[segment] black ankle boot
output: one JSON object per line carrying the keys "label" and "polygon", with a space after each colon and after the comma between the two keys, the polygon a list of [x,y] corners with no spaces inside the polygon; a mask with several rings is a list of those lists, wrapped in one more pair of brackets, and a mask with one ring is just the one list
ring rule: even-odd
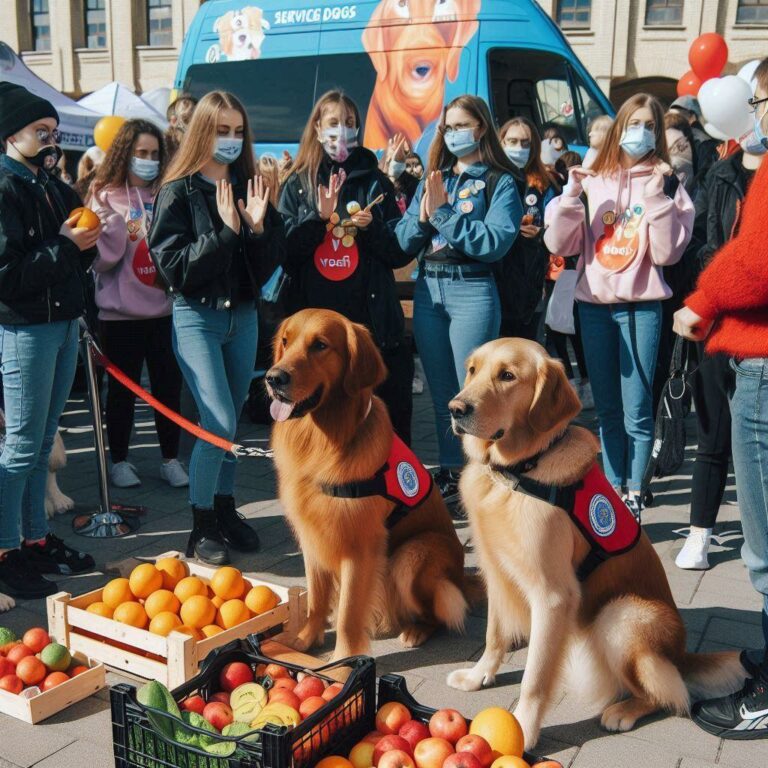
{"label": "black ankle boot", "polygon": [[244,520],[243,516],[236,511],[234,496],[216,495],[214,499],[214,506],[219,532],[228,546],[235,550],[245,552],[253,552],[258,550],[260,546],[259,536]]}
{"label": "black ankle boot", "polygon": [[192,505],[193,517],[193,527],[189,539],[186,554],[188,558],[193,556],[210,565],[223,565],[229,563],[229,555],[225,541],[218,528],[215,510],[200,508]]}

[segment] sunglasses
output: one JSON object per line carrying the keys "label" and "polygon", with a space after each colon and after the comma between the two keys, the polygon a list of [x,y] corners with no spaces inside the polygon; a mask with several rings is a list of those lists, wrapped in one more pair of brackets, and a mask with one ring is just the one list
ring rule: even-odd
{"label": "sunglasses", "polygon": [[41,128],[36,130],[36,136],[39,141],[44,144],[52,143],[56,144],[60,142],[61,134],[57,128],[50,131],[47,129]]}

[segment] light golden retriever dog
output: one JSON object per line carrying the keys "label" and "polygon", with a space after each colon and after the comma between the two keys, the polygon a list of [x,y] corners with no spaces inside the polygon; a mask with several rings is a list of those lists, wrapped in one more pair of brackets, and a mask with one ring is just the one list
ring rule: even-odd
{"label": "light golden retriever dog", "polygon": [[257,59],[261,56],[261,50],[265,37],[265,30],[270,29],[270,24],[263,16],[262,10],[258,7],[253,6],[243,8],[237,11],[231,11],[218,18],[214,25],[214,30],[219,36],[219,44],[221,53],[226,55],[228,61],[239,61]]}
{"label": "light golden retriever dog", "polygon": [[321,643],[335,601],[336,629],[335,659],[368,652],[371,631],[397,631],[407,647],[420,645],[441,625],[454,629],[462,628],[467,607],[463,549],[449,514],[436,486],[425,500],[388,529],[385,522],[396,505],[385,497],[337,498],[324,494],[323,486],[345,484],[369,479],[387,462],[394,433],[385,405],[371,393],[386,377],[386,369],[368,330],[330,310],[303,310],[284,321],[275,335],[274,365],[266,374],[268,392],[273,399],[272,414],[277,420],[271,437],[279,483],[279,496],[303,553],[308,585],[309,619],[298,635],[297,649],[304,650]]}
{"label": "light golden retriever dog", "polygon": [[464,388],[450,404],[455,432],[461,435],[468,462],[459,485],[488,592],[488,619],[485,651],[474,667],[449,674],[448,685],[468,692],[491,684],[509,647],[527,640],[529,648],[519,702],[514,713],[523,728],[526,749],[536,745],[542,722],[568,666],[576,674],[570,683],[602,711],[602,726],[611,731],[628,731],[642,717],[661,709],[686,714],[691,695],[702,698],[725,695],[740,688],[746,674],[735,653],[688,654],[685,628],[676,607],[662,565],[649,539],[643,532],[634,548],[601,564],[581,583],[575,572],[590,550],[586,540],[564,510],[514,489],[516,484],[499,470],[540,454],[536,466],[525,475],[548,485],[564,486],[581,480],[596,461],[598,443],[589,430],[568,425],[580,410],[580,402],[568,383],[561,363],[550,358],[539,344],[518,339],[503,339],[484,344],[469,357]]}
{"label": "light golden retriever dog", "polygon": [[427,126],[439,118],[444,102],[446,79],[453,82],[457,79],[462,50],[478,29],[477,17],[482,0],[382,0],[374,11],[362,36],[363,45],[378,74],[366,117],[364,145],[375,148],[384,148],[391,137],[400,132],[405,135],[411,146],[415,145]]}

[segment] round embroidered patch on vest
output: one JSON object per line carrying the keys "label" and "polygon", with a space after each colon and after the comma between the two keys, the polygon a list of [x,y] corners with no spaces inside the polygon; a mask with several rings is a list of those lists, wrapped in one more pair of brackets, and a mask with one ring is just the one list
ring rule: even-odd
{"label": "round embroidered patch on vest", "polygon": [[408,461],[402,461],[397,464],[396,473],[397,479],[401,489],[407,498],[413,498],[419,493],[419,479],[415,469]]}
{"label": "round embroidered patch on vest", "polygon": [[589,518],[591,526],[596,534],[601,537],[608,537],[616,530],[616,514],[609,500],[603,494],[597,494],[591,499],[589,507]]}

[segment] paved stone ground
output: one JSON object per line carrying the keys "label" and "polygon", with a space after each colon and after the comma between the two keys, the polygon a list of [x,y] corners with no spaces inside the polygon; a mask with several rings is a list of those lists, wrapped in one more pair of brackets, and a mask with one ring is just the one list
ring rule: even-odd
{"label": "paved stone ground", "polygon": [[[689,649],[702,651],[757,646],[761,640],[759,602],[739,557],[741,533],[732,481],[718,525],[722,546],[713,546],[713,568],[705,573],[679,571],[673,559],[681,544],[680,532],[687,526],[691,449],[681,475],[655,483],[656,505],[645,514],[645,526],[663,562],[689,632]],[[601,731],[593,714],[584,710],[573,696],[562,696],[548,715],[537,753],[551,755],[569,768],[756,768],[768,765],[768,741],[727,742],[706,734],[684,717],[651,717],[627,735],[609,735]],[[434,706],[453,706],[470,716],[489,704],[512,708],[518,698],[526,649],[510,652],[493,688],[469,695],[449,689],[444,683],[447,673],[479,658],[484,644],[485,616],[481,609],[469,618],[465,636],[436,636],[421,650],[404,650],[395,640],[381,640],[373,644],[379,672],[402,673],[419,702]],[[55,532],[95,555],[98,565],[132,555],[148,556],[172,549],[183,549],[190,523],[185,491],[169,489],[158,479],[159,455],[151,412],[140,406],[131,457],[144,481],[140,489],[113,492],[113,501],[146,505],[150,511],[137,535],[98,542],[73,536],[68,515],[55,520]],[[106,768],[113,765],[108,691],[104,691],[34,727],[0,715],[0,768],[35,766],[39,768]],[[249,458],[242,463],[237,479],[240,508],[261,534],[263,549],[255,558],[240,558],[235,565],[285,585],[303,582],[303,564],[277,501],[271,461]],[[62,421],[70,463],[59,479],[61,487],[77,501],[79,510],[95,508],[97,501],[94,454],[85,401],[73,398]],[[436,461],[436,443],[429,398],[427,393],[415,397],[414,436],[417,451],[426,463]],[[0,619],[0,624],[20,630],[45,622],[45,601],[28,601]],[[61,580],[59,586],[75,595],[102,585],[108,577],[101,573]],[[240,438],[245,444],[267,444],[268,430],[243,422]],[[467,549],[469,565],[476,565],[467,523],[459,521],[456,528]],[[124,679],[109,673],[109,683]]]}

